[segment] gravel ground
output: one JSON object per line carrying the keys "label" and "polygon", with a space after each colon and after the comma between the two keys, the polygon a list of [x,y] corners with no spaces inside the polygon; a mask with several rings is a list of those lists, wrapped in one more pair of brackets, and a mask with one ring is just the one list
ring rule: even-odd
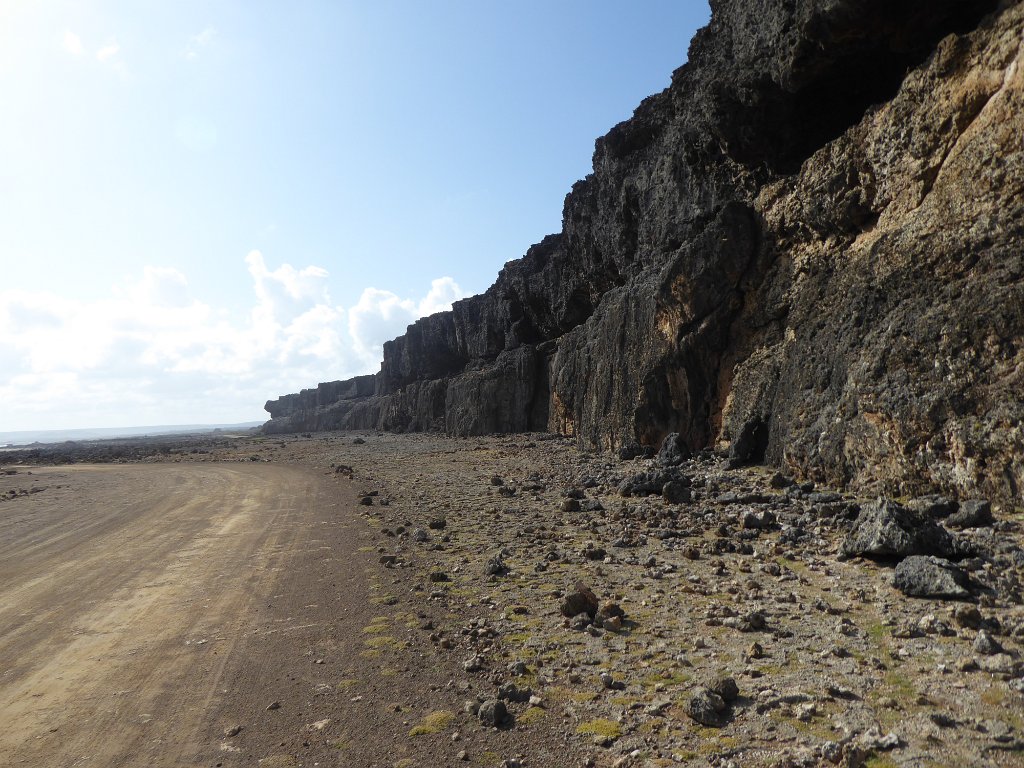
{"label": "gravel ground", "polygon": [[[347,493],[355,490],[363,547],[373,562],[366,576],[370,600],[403,620],[407,638],[392,631],[394,616],[367,627],[365,661],[383,674],[428,665],[444,680],[444,705],[430,710],[431,690],[423,690],[409,739],[448,740],[451,764],[547,766],[780,765],[956,766],[1024,765],[1024,692],[1021,509],[993,509],[994,520],[954,531],[956,570],[970,593],[958,600],[910,598],[894,586],[894,567],[904,556],[873,561],[841,549],[874,501],[799,484],[765,467],[741,467],[711,452],[666,467],[655,458],[580,453],[565,439],[540,434],[460,439],[431,435],[329,433],[184,443],[136,460],[273,462],[316,468]],[[930,525],[943,533],[953,520],[939,501],[898,500],[937,521]],[[438,764],[413,757],[393,765]]]}

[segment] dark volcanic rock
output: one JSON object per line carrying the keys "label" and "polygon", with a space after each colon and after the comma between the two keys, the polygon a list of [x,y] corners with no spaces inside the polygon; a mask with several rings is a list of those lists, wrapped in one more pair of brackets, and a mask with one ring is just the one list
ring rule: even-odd
{"label": "dark volcanic rock", "polygon": [[957,550],[952,536],[934,522],[917,516],[894,501],[881,500],[864,506],[856,520],[852,530],[841,546],[841,553],[845,556],[863,556],[883,558],[902,558],[914,555],[931,555],[954,556]]}
{"label": "dark volcanic rock", "polygon": [[734,463],[762,461],[817,481],[899,495],[935,492],[1017,504],[1024,484],[1024,202],[1024,81],[1020,50],[1024,6],[992,0],[765,0],[757,3],[717,0],[708,27],[698,33],[668,89],[643,101],[632,116],[596,142],[593,173],[575,185],[565,201],[562,228],[504,267],[489,291],[417,322],[385,346],[381,372],[268,401],[268,432],[348,428],[448,431],[457,435],[542,429],[574,436],[581,445],[647,455],[673,433],[680,455],[728,441]]}
{"label": "dark volcanic rock", "polygon": [[670,433],[664,440],[660,449],[656,457],[656,463],[661,466],[675,466],[680,464],[690,456],[690,454],[678,433]]}
{"label": "dark volcanic rock", "polygon": [[973,499],[961,503],[958,511],[950,515],[946,520],[946,524],[951,527],[963,528],[987,526],[993,523],[991,504],[985,500]]}
{"label": "dark volcanic rock", "polygon": [[938,557],[920,556],[911,556],[899,563],[895,569],[894,586],[908,596],[932,598],[964,598],[969,596],[969,580],[965,572],[949,561]]}

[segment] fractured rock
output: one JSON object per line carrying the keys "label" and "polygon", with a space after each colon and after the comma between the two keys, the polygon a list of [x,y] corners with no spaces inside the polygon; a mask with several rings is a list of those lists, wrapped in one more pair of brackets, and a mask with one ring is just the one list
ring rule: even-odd
{"label": "fractured rock", "polygon": [[964,571],[948,560],[939,557],[914,555],[906,558],[896,566],[894,580],[894,586],[908,596],[930,598],[964,598],[970,596],[968,576]]}
{"label": "fractured rock", "polygon": [[861,556],[884,558],[902,558],[914,555],[938,555],[947,557],[955,555],[956,547],[951,535],[931,520],[926,520],[915,515],[897,503],[889,500],[880,499],[863,507],[850,533],[841,545],[841,554],[846,557]]}

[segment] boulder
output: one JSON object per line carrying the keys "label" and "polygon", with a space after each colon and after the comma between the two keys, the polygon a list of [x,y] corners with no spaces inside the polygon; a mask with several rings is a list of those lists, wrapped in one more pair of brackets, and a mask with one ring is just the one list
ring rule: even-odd
{"label": "boulder", "polygon": [[690,453],[682,438],[679,433],[674,432],[666,436],[658,453],[655,458],[657,464],[664,467],[677,466],[690,457]]}
{"label": "boulder", "polygon": [[973,499],[962,502],[959,506],[959,510],[946,518],[946,525],[955,528],[969,528],[990,526],[994,521],[989,500]]}
{"label": "boulder", "polygon": [[906,558],[896,566],[893,585],[907,596],[929,598],[965,598],[970,596],[968,576],[964,571],[948,560],[932,556],[920,556],[915,555]]}
{"label": "boulder", "polygon": [[951,557],[956,555],[957,547],[951,535],[933,521],[919,517],[897,503],[889,500],[881,499],[863,506],[849,534],[841,545],[840,554],[847,557],[858,556],[887,559],[905,558],[914,555],[935,555]]}

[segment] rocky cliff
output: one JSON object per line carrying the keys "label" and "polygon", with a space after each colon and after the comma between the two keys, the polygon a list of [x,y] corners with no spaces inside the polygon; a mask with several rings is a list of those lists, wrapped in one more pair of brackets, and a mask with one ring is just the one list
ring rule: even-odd
{"label": "rocky cliff", "polygon": [[491,289],[410,326],[406,334],[386,344],[380,374],[327,384],[269,402],[267,432],[351,428],[443,430],[456,434],[548,430],[574,436],[583,447],[657,446],[671,432],[687,450],[738,443],[743,458],[763,459],[803,476],[860,489],[904,493],[940,490],[1021,504],[1024,470],[1024,3],[987,0],[713,0],[711,22],[691,42],[688,63],[674,73],[670,88],[642,102],[633,116],[596,142],[593,173],[575,185],[565,201],[562,232],[548,237],[503,269]]}

